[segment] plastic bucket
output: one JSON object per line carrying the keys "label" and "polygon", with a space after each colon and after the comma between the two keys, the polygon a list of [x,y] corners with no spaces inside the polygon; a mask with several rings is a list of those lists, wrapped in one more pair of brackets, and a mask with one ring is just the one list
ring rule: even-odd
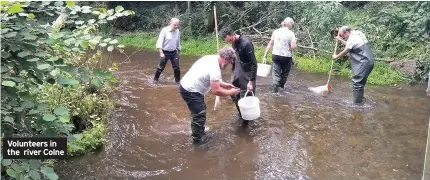
{"label": "plastic bucket", "polygon": [[271,65],[267,64],[266,63],[266,59],[267,58],[263,57],[263,63],[257,63],[257,76],[266,77],[268,77],[271,71]]}
{"label": "plastic bucket", "polygon": [[268,77],[271,71],[271,65],[267,64],[259,63],[257,65],[257,75],[263,77]]}
{"label": "plastic bucket", "polygon": [[248,91],[249,92],[248,90],[245,94],[245,97],[241,98],[238,102],[239,110],[240,108],[241,115],[244,120],[254,120],[260,117],[260,104],[259,106],[260,101],[257,97],[256,98],[251,90],[252,96],[247,96]]}

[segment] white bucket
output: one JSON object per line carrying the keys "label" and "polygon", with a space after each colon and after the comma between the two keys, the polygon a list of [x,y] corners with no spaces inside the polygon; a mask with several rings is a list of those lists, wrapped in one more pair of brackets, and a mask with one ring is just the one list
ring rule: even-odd
{"label": "white bucket", "polygon": [[267,64],[266,65],[266,60],[264,57],[263,62],[264,63],[258,63],[257,66],[257,76],[266,77],[268,77],[271,71],[271,65]]}
{"label": "white bucket", "polygon": [[[249,91],[248,90],[245,94],[245,97],[241,98],[238,102],[239,110],[240,108],[241,115],[244,120],[254,120],[260,117],[260,107],[259,103],[260,103],[259,99],[252,94],[252,96],[246,96]],[[252,90],[251,93],[253,93]]]}

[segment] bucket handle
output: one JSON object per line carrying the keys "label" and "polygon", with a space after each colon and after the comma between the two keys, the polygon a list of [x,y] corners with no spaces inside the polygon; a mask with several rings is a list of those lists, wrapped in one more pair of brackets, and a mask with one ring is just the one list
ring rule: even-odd
{"label": "bucket handle", "polygon": [[248,92],[251,92],[253,97],[254,97],[254,95],[253,91],[251,91],[247,90],[244,96],[245,97],[247,97]]}

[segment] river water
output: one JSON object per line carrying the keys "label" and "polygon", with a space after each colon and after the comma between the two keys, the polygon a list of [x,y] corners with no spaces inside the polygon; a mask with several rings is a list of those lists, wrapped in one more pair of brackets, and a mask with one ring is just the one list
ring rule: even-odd
{"label": "river water", "polygon": [[[297,179],[301,180],[322,179],[420,179],[422,175],[430,110],[430,98],[425,97],[425,85],[379,86],[366,86],[365,95],[368,101],[362,106],[351,106],[352,92],[350,78],[332,77],[333,92],[328,96],[324,97],[311,93],[307,88],[311,86],[325,85],[328,75],[297,71],[294,67],[287,81],[285,93],[273,94],[269,91],[271,78],[258,78],[256,95],[260,100],[261,118],[244,127],[235,115],[236,108],[229,98],[221,98],[221,110],[214,112],[213,107],[215,97],[210,94],[205,97],[208,109],[207,118],[207,125],[213,137],[207,145],[197,148],[191,144],[190,133],[190,114],[178,91],[178,86],[174,84],[173,72],[169,62],[157,86],[151,83],[157,62],[157,52],[129,50],[125,52],[131,56],[130,61],[122,54],[115,52],[112,56],[120,65],[117,74],[120,80],[120,90],[115,97],[121,105],[114,110],[110,119],[106,145],[97,153],[80,157],[58,165],[56,169],[61,179],[228,179]],[[187,71],[192,64],[198,57],[188,57],[182,56],[181,61],[182,74]],[[229,70],[225,71],[224,80],[229,80]]]}

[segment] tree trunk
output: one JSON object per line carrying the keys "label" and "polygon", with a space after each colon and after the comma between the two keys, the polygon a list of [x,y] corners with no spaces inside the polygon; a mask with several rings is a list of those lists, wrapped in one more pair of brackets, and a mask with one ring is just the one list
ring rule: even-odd
{"label": "tree trunk", "polygon": [[192,21],[191,16],[191,1],[187,1],[187,3],[188,9],[187,7],[188,21],[189,21],[188,25],[191,29],[192,25],[191,19]]}
{"label": "tree trunk", "polygon": [[[209,11],[207,22],[208,22],[207,25],[207,32],[209,33],[213,33],[214,31],[215,26],[214,17],[214,10],[215,9],[211,8],[210,13]],[[213,7],[212,5],[211,7]]]}

